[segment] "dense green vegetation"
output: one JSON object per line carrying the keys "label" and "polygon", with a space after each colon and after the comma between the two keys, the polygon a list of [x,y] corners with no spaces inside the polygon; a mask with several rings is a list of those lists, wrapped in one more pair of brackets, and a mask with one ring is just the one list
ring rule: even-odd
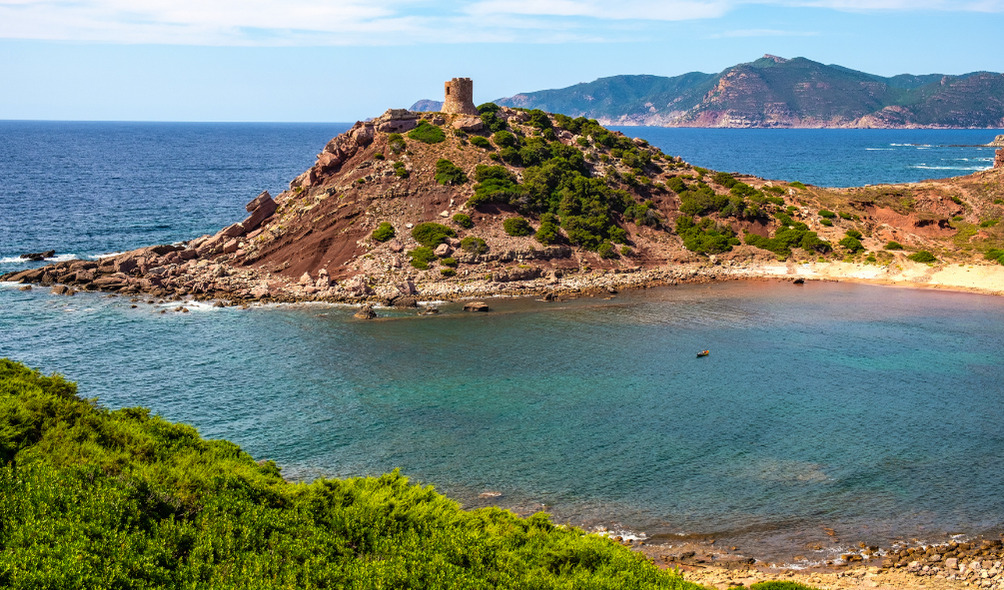
{"label": "dense green vegetation", "polygon": [[450,227],[434,222],[419,223],[413,228],[411,233],[413,238],[421,245],[432,248],[446,241],[448,238],[456,236],[456,232]]}
{"label": "dense green vegetation", "polygon": [[740,242],[730,227],[715,222],[709,218],[704,218],[695,223],[692,218],[682,214],[677,220],[676,228],[679,235],[683,238],[685,247],[689,250],[703,254],[715,254],[729,251],[735,244],[739,246]]}
{"label": "dense green vegetation", "polygon": [[490,149],[491,145],[488,139],[484,137],[480,136],[474,136],[470,138],[470,143],[475,146],[484,149]]}
{"label": "dense green vegetation", "polygon": [[397,472],[374,478],[316,481],[308,485],[284,482],[274,462],[257,462],[231,442],[203,440],[191,426],[170,423],[139,407],[109,411],[77,396],[75,385],[57,376],[47,377],[4,358],[0,364],[0,586],[13,589],[113,588],[563,588],[648,588],[699,589],[671,572],[660,571],[642,556],[605,539],[551,523],[543,513],[525,519],[495,508],[466,511],[431,488],[413,485]]}
{"label": "dense green vegetation", "polygon": [[445,132],[439,127],[421,119],[415,128],[408,133],[409,138],[429,144],[434,144],[443,142],[446,138]]}
{"label": "dense green vegetation", "polygon": [[1000,264],[1004,264],[1004,249],[989,249],[985,254],[985,258],[988,260],[994,260]]}
{"label": "dense green vegetation", "polygon": [[386,242],[395,236],[395,228],[388,222],[381,222],[374,230],[371,235],[372,239],[381,242]]}
{"label": "dense green vegetation", "polygon": [[473,236],[466,236],[461,240],[460,247],[463,251],[475,254],[482,254],[487,253],[489,249],[486,242],[481,238]]}

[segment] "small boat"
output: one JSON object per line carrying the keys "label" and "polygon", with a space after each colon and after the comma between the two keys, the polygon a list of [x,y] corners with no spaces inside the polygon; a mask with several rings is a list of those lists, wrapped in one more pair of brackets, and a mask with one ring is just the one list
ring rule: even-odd
{"label": "small boat", "polygon": [[710,354],[710,350],[705,350],[697,353],[697,358],[704,357],[708,356]]}

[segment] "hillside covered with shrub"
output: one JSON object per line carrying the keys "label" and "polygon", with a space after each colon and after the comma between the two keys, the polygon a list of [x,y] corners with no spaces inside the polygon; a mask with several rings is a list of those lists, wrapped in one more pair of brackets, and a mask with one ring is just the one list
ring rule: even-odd
{"label": "hillside covered with shrub", "polygon": [[455,299],[477,295],[554,293],[719,277],[721,267],[752,269],[771,262],[842,262],[904,269],[913,264],[996,264],[1004,247],[1004,167],[962,177],[911,184],[829,189],[705,169],[587,119],[486,103],[478,107],[478,116],[394,111],[356,125],[327,144],[314,164],[273,200],[266,192],[247,204],[248,219],[182,244],[147,248],[96,261],[71,261],[8,275],[3,280],[68,285],[72,288],[244,302],[309,300],[414,304],[416,298]]}
{"label": "hillside covered with shrub", "polygon": [[59,376],[45,376],[11,360],[0,359],[0,586],[7,588],[298,588],[649,588],[698,589],[671,571],[661,571],[637,554],[607,539],[552,524],[544,513],[525,518],[494,508],[466,511],[428,486],[414,485],[396,471],[379,477],[293,483],[283,480],[275,463],[255,460],[231,442],[202,439],[193,427],[166,421],[139,407],[111,411],[77,395],[76,385]]}

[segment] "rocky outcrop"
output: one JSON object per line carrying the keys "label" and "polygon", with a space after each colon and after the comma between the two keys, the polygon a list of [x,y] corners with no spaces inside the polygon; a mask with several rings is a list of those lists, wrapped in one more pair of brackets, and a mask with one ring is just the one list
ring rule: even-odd
{"label": "rocky outcrop", "polygon": [[994,140],[987,145],[987,147],[997,147],[1004,148],[1004,134],[996,136]]}
{"label": "rocky outcrop", "polygon": [[38,262],[39,261],[43,261],[47,259],[55,257],[55,250],[49,250],[42,252],[21,254],[20,258],[25,260]]}
{"label": "rocky outcrop", "polygon": [[995,156],[994,167],[997,168],[1004,168],[1004,149],[998,149]]}

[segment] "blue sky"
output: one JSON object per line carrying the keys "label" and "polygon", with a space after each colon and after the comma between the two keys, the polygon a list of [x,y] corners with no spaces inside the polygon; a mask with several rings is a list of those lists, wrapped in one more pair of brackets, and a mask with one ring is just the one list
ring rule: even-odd
{"label": "blue sky", "polygon": [[1004,0],[706,0],[491,0],[435,2],[422,0],[11,0],[0,0],[0,119],[219,121],[355,121],[426,98],[441,99],[443,81],[455,76],[474,77],[477,103],[521,92],[562,87],[616,74],[678,75],[690,71],[716,72],[767,53],[788,57],[803,57],[883,75],[940,73],[957,74],[980,70],[1004,72],[1004,54],[998,44],[1004,25]]}

